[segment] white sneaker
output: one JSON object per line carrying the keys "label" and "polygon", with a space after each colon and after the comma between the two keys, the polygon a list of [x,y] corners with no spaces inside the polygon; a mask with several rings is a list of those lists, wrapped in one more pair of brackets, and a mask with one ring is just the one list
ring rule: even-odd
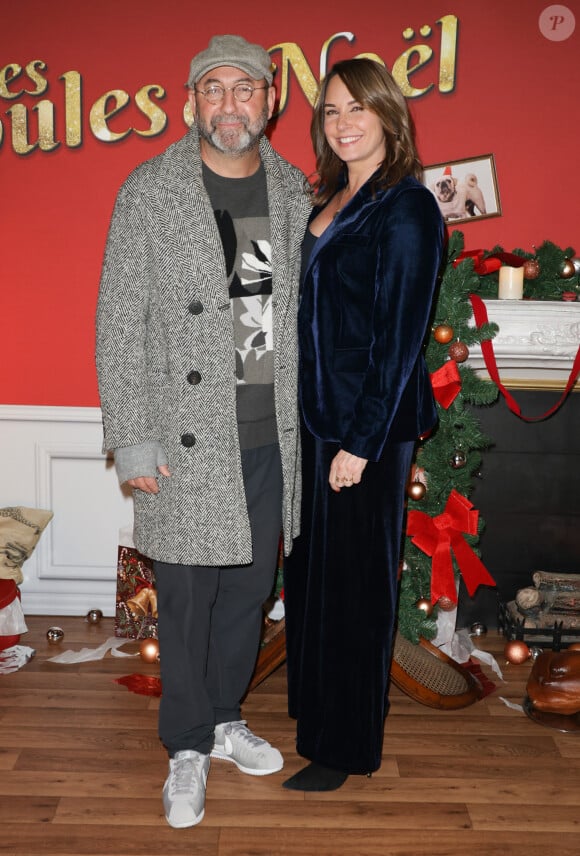
{"label": "white sneaker", "polygon": [[210,763],[210,757],[193,750],[184,750],[177,752],[169,762],[169,774],[163,789],[163,801],[166,819],[169,825],[175,828],[183,828],[196,825],[203,819],[205,802],[206,784]]}
{"label": "white sneaker", "polygon": [[239,770],[250,775],[261,776],[272,774],[282,769],[284,764],[283,758],[280,752],[265,740],[253,734],[246,726],[246,721],[236,721],[217,724],[215,728],[215,744],[210,756],[235,763]]}

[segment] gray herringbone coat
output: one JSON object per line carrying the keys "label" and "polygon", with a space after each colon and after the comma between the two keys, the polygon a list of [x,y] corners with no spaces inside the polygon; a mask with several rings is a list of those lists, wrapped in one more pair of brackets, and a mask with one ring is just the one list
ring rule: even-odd
{"label": "gray herringbone coat", "polygon": [[[139,166],[122,186],[115,206],[106,247],[97,314],[97,364],[106,450],[158,439],[167,452],[172,478],[161,478],[159,495],[135,492],[135,544],[142,553],[160,561],[185,564],[218,565],[246,563],[252,560],[251,537],[245,499],[236,421],[236,386],[233,329],[222,246],[210,202],[203,186],[198,134],[194,128],[160,155]],[[283,469],[283,521],[286,552],[298,531],[300,498],[296,320],[301,241],[309,210],[301,173],[278,155],[264,137],[259,145],[266,173],[271,231],[276,414]],[[201,374],[201,383],[190,384],[186,378],[193,369]],[[184,446],[180,439],[187,434],[195,437],[194,445]]]}

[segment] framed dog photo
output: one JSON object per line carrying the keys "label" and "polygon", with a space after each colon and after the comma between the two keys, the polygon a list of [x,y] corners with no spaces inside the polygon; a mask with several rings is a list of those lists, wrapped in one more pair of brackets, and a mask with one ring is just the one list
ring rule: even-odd
{"label": "framed dog photo", "polygon": [[424,184],[434,195],[446,223],[460,223],[502,215],[493,153],[482,156],[429,166],[424,168]]}

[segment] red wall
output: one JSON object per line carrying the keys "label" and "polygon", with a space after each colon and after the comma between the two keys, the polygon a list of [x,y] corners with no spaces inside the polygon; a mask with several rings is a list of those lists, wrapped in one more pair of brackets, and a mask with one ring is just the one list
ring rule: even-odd
{"label": "red wall", "polygon": [[[0,190],[0,404],[94,406],[98,404],[94,365],[94,313],[104,241],[116,190],[133,166],[163,149],[186,131],[182,113],[189,60],[216,33],[237,32],[270,48],[281,44],[298,46],[315,79],[319,79],[322,47],[333,35],[351,32],[355,39],[336,38],[329,49],[328,62],[365,52],[377,54],[389,68],[403,66],[402,53],[416,46],[433,57],[408,77],[413,87],[429,91],[409,99],[424,165],[494,154],[503,215],[461,224],[467,248],[502,246],[529,250],[547,238],[562,246],[580,247],[578,208],[579,187],[580,0],[568,0],[566,8],[576,16],[576,30],[560,42],[546,37],[538,23],[548,2],[491,0],[482,3],[460,0],[448,6],[434,0],[395,5],[376,0],[355,6],[347,0],[316,6],[309,0],[294,0],[277,10],[224,1],[213,6],[177,0],[103,0],[90,5],[65,0],[34,0],[3,14],[0,89]],[[271,130],[272,142],[284,155],[309,173],[313,168],[308,131],[310,107],[295,72],[289,72],[287,105]],[[131,103],[102,125],[119,134],[131,128],[148,132],[152,123],[134,104],[135,94],[145,86],[163,87],[166,97],[149,99],[168,116],[165,130],[156,136],[140,136],[134,129],[122,140],[110,143],[97,138],[99,98],[113,89],[128,92]],[[452,91],[440,91],[442,16],[457,18]],[[38,116],[49,107],[54,104],[54,140],[49,134],[26,155],[13,148],[23,141],[23,116],[28,120],[28,144],[38,143]],[[563,34],[565,24],[545,13],[549,35]],[[36,59],[47,67],[36,66],[39,80],[35,83],[24,69]],[[287,53],[277,49],[271,55],[278,64]]]}

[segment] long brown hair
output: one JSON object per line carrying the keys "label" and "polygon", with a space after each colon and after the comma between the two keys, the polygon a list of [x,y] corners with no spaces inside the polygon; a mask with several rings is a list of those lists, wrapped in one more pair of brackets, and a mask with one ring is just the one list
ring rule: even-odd
{"label": "long brown hair", "polygon": [[361,57],[341,61],[335,64],[323,81],[315,104],[310,131],[316,158],[317,176],[311,188],[317,204],[324,204],[337,191],[345,171],[344,164],[328,144],[324,131],[326,94],[329,82],[336,76],[340,78],[354,99],[364,107],[376,114],[381,122],[385,136],[386,156],[373,180],[374,191],[392,186],[406,176],[411,175],[422,181],[423,168],[416,149],[414,127],[405,99],[399,87],[385,67],[377,61]]}

